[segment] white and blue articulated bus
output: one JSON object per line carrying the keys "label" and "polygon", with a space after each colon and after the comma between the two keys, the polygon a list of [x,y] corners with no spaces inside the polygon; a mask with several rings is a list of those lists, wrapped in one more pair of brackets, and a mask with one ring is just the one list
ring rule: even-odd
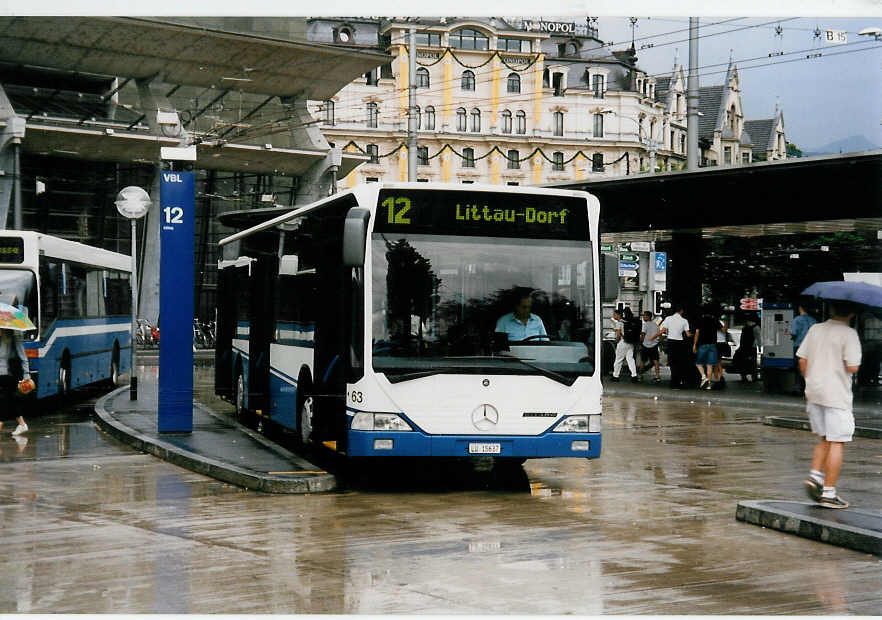
{"label": "white and blue articulated bus", "polygon": [[233,401],[243,422],[261,427],[271,422],[293,431],[300,442],[323,444],[352,457],[414,456],[461,457],[488,455],[515,460],[545,457],[599,457],[601,449],[601,386],[599,366],[598,200],[588,193],[553,189],[422,183],[369,183],[293,210],[259,213],[264,221],[223,239],[225,260],[220,261],[216,371],[216,393]]}
{"label": "white and blue articulated bus", "polygon": [[31,375],[37,387],[29,397],[38,399],[58,394],[63,395],[76,388],[98,382],[116,382],[120,373],[130,369],[131,323],[130,257],[98,248],[31,231],[0,230],[0,302],[11,303],[15,298],[23,306],[37,330],[25,332],[24,348],[28,358]]}

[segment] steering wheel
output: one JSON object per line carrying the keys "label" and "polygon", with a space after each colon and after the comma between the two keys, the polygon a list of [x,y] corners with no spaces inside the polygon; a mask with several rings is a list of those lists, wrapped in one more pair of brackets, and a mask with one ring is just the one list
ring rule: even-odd
{"label": "steering wheel", "polygon": [[535,334],[537,335],[532,335],[525,338],[521,340],[515,342],[521,342],[521,343],[539,339],[543,339],[550,340],[550,339],[547,335],[543,334]]}

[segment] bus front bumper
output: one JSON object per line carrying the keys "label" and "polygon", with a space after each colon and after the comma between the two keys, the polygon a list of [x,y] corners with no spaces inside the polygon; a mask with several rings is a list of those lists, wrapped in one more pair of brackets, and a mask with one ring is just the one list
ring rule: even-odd
{"label": "bus front bumper", "polygon": [[527,458],[563,457],[596,458],[601,455],[601,433],[563,433],[547,432],[539,436],[429,435],[418,431],[404,432],[386,432],[349,430],[347,454],[352,457],[376,457],[391,456],[470,457],[483,456]]}

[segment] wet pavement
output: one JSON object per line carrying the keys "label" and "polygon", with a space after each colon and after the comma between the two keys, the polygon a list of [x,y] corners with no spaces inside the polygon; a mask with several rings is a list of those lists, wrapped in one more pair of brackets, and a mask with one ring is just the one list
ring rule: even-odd
{"label": "wet pavement", "polygon": [[[329,494],[273,495],[243,490],[137,452],[100,433],[87,416],[93,397],[29,421],[28,443],[22,449],[6,431],[0,435],[0,507],[4,561],[0,568],[0,612],[169,613],[731,614],[881,614],[882,610],[882,560],[877,557],[734,520],[737,502],[755,500],[805,501],[801,484],[807,472],[813,440],[808,433],[761,424],[766,412],[755,407],[618,397],[605,397],[604,454],[597,460],[556,459],[528,461],[524,467],[496,469],[489,460],[467,465],[437,462],[428,467],[412,462],[351,470],[341,466],[341,489]],[[872,514],[882,514],[882,444],[860,437],[847,447],[839,491],[853,506]],[[196,368],[198,397],[210,402],[210,368]]]}

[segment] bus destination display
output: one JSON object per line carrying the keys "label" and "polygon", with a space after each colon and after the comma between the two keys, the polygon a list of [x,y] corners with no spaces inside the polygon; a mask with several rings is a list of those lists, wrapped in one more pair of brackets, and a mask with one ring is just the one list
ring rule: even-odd
{"label": "bus destination display", "polygon": [[380,191],[375,232],[406,232],[427,234],[579,240],[587,240],[589,236],[586,201],[580,198],[507,193],[459,191],[399,190],[389,189]]}
{"label": "bus destination display", "polygon": [[12,237],[0,237],[0,263],[8,263],[19,264],[24,262],[24,243],[22,238]]}

